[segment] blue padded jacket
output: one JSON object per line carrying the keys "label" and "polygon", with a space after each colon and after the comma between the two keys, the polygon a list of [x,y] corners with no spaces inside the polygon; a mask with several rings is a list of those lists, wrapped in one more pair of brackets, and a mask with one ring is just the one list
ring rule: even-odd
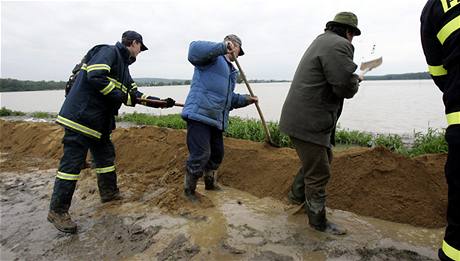
{"label": "blue padded jacket", "polygon": [[235,86],[238,72],[230,62],[224,56],[227,52],[226,47],[224,42],[217,43],[205,41],[195,41],[190,44],[188,56],[188,60],[195,66],[194,73],[189,93],[185,102],[184,108],[181,115],[184,120],[190,119],[197,121],[216,127],[221,130],[225,130],[228,125],[229,111],[235,108],[239,108],[249,105],[250,103],[247,95],[242,95],[234,93]]}

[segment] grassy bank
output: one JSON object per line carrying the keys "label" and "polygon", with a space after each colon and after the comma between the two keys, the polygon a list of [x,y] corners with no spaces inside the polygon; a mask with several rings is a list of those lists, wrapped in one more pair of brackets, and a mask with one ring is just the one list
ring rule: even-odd
{"label": "grassy bank", "polygon": [[[416,132],[413,136],[414,142],[410,147],[404,144],[401,136],[390,134],[378,134],[376,135],[364,132],[352,130],[346,130],[339,127],[336,133],[336,145],[359,146],[368,147],[381,146],[385,147],[395,152],[409,156],[416,156],[429,153],[443,153],[447,152],[447,145],[444,138],[444,132],[434,129],[428,129],[427,133]],[[264,141],[265,135],[260,121],[249,119],[242,119],[238,117],[231,117],[228,129],[224,135],[228,137],[243,139],[260,142]],[[138,113],[120,115],[117,120],[131,122],[143,125],[152,125],[177,129],[186,129],[186,124],[179,115],[156,116]],[[289,137],[280,132],[277,123],[269,122],[268,126],[272,138],[274,142],[282,147],[293,147]]]}
{"label": "grassy bank", "polygon": [[[356,146],[369,147],[382,146],[401,154],[409,156],[416,156],[431,153],[443,153],[447,152],[447,145],[444,138],[444,131],[429,128],[426,133],[417,132],[413,134],[413,141],[410,145],[404,144],[402,136],[390,134],[372,134],[360,131],[343,129],[339,126],[336,132],[336,143],[338,147],[345,147]],[[242,119],[238,117],[230,117],[229,125],[224,135],[229,137],[260,142],[264,141],[265,135],[261,124],[259,120],[247,119]],[[170,115],[158,116],[140,113],[135,113],[129,114],[124,114],[117,117],[117,121],[123,121],[130,122],[141,125],[151,125],[176,129],[185,129],[186,125],[185,121],[181,119],[180,115]],[[293,147],[289,137],[279,132],[278,123],[268,122],[268,126],[273,142],[282,147]],[[28,116],[36,118],[54,118],[57,116],[53,113],[41,112],[26,113],[12,110],[2,107],[0,110],[0,116]]]}

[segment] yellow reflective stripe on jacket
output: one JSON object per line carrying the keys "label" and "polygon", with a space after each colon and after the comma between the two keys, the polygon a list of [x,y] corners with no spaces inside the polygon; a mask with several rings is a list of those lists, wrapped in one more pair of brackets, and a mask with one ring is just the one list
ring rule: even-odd
{"label": "yellow reflective stripe on jacket", "polygon": [[96,168],[96,173],[99,174],[107,173],[115,171],[115,166],[111,166],[107,167],[101,168]]}
{"label": "yellow reflective stripe on jacket", "polygon": [[96,70],[106,70],[110,72],[111,68],[109,65],[105,64],[94,64],[86,67],[87,72],[90,72]]}
{"label": "yellow reflective stripe on jacket", "polygon": [[58,171],[56,177],[60,179],[69,180],[78,180],[79,178],[79,174],[71,174]]}
{"label": "yellow reflective stripe on jacket", "polygon": [[443,251],[445,255],[446,255],[453,260],[460,260],[460,250],[458,250],[451,246],[445,241],[443,241],[442,248]]}
{"label": "yellow reflective stripe on jacket", "polygon": [[434,66],[428,65],[428,69],[430,74],[433,76],[440,76],[447,75],[447,70],[442,66],[444,65]]}
{"label": "yellow reflective stripe on jacket", "polygon": [[58,115],[56,122],[75,130],[86,134],[95,138],[100,139],[102,135],[100,132],[94,130],[82,125]]}
{"label": "yellow reflective stripe on jacket", "polygon": [[144,94],[142,94],[141,97],[141,99],[147,99],[148,97],[148,95]]}
{"label": "yellow reflective stripe on jacket", "polygon": [[458,4],[460,3],[460,0],[441,0],[444,12],[446,13],[448,11]]}
{"label": "yellow reflective stripe on jacket", "polygon": [[131,106],[132,105],[131,96],[132,95],[127,95],[127,98],[126,105]]}
{"label": "yellow reflective stripe on jacket", "polygon": [[85,64],[82,64],[81,69],[82,70],[88,71],[87,70],[87,64],[83,63]]}
{"label": "yellow reflective stripe on jacket", "polygon": [[103,95],[107,95],[109,93],[115,88],[115,84],[112,82],[110,82],[105,88],[100,91]]}
{"label": "yellow reflective stripe on jacket", "polygon": [[460,29],[460,15],[453,19],[444,26],[443,25],[442,29],[438,32],[437,37],[441,44],[443,44],[450,35],[457,30]]}
{"label": "yellow reflective stripe on jacket", "polygon": [[450,113],[446,115],[448,124],[449,126],[455,124],[460,124],[460,112],[452,112],[454,113]]}
{"label": "yellow reflective stripe on jacket", "polygon": [[127,93],[127,88],[122,84],[115,79],[110,77],[107,77],[110,81],[114,83],[116,87],[117,88],[124,92],[125,93]]}

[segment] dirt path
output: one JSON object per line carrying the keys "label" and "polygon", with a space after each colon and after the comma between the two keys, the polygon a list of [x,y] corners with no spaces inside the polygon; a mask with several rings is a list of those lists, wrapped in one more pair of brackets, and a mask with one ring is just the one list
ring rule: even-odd
{"label": "dirt path", "polygon": [[295,151],[288,149],[274,149],[258,143],[232,139],[225,139],[226,155],[219,172],[220,182],[226,186],[222,193],[204,192],[200,184],[201,202],[195,206],[182,197],[183,166],[186,157],[185,132],[153,127],[140,127],[116,130],[113,136],[117,151],[117,167],[119,175],[119,186],[125,197],[122,201],[103,205],[99,201],[94,172],[88,169],[82,172],[74,198],[71,213],[80,226],[79,234],[72,236],[60,234],[45,220],[56,167],[62,152],[61,141],[63,133],[59,126],[46,123],[12,122],[0,120],[1,140],[0,190],[2,259],[48,260],[53,259],[107,259],[214,260],[218,259],[271,260],[432,260],[442,239],[447,191],[442,171],[446,155],[433,155],[410,159],[392,153],[384,149],[353,149],[335,154],[332,177],[328,190],[328,206],[334,209],[330,214],[331,218],[348,229],[350,233],[344,237],[328,237],[310,230],[303,215],[289,216],[285,196],[299,165]]}

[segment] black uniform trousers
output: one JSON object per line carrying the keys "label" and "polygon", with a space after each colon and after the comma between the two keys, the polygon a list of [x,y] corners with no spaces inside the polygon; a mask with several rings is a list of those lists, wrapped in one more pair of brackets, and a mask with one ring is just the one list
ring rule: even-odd
{"label": "black uniform trousers", "polygon": [[[460,260],[460,125],[458,122],[454,122],[447,128],[445,137],[448,145],[448,155],[445,167],[445,175],[448,187],[447,227],[445,233],[443,245],[439,252],[439,256],[441,260]],[[448,78],[444,92],[444,100],[449,106],[449,111],[458,107],[460,88],[460,64],[448,69]]]}
{"label": "black uniform trousers", "polygon": [[50,204],[50,210],[59,213],[63,213],[68,212],[71,202],[81,170],[85,164],[88,148],[91,152],[96,169],[98,186],[101,197],[108,195],[112,195],[118,192],[117,181],[114,163],[115,157],[115,151],[114,146],[110,139],[110,135],[102,135],[100,140],[93,139],[77,132],[65,128],[65,133],[62,142],[64,146],[64,154],[61,159],[59,168],[56,177]]}
{"label": "black uniform trousers", "polygon": [[459,254],[460,248],[460,124],[449,126],[446,131],[446,140],[448,144],[448,155],[445,167],[445,174],[448,186],[448,196],[447,219],[447,227],[445,233],[443,246],[439,254],[440,260],[457,260],[455,259],[448,259],[447,256],[452,256],[452,253],[457,253],[457,258],[460,258]]}

